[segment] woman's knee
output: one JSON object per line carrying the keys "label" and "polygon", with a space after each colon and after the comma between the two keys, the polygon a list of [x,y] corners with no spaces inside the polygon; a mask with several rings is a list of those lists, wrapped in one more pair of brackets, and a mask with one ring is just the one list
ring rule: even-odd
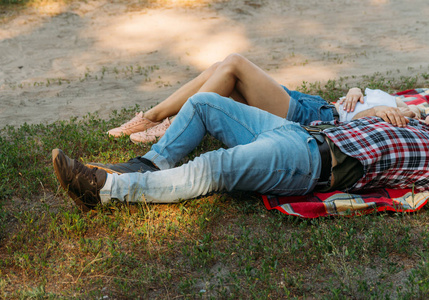
{"label": "woman's knee", "polygon": [[232,53],[227,56],[223,61],[217,62],[212,65],[203,72],[202,74],[206,81],[210,76],[211,76],[217,71],[230,72],[234,73],[238,69],[245,64],[250,63],[250,61],[248,60],[243,56],[237,53]]}
{"label": "woman's knee", "polygon": [[240,67],[249,62],[246,58],[241,55],[237,53],[234,53],[229,55],[218,65],[217,69],[221,69],[225,71],[235,73],[235,71],[239,69]]}
{"label": "woman's knee", "polygon": [[237,65],[248,62],[248,61],[245,57],[240,54],[236,53],[231,53],[233,54],[229,54],[222,62],[222,64]]}

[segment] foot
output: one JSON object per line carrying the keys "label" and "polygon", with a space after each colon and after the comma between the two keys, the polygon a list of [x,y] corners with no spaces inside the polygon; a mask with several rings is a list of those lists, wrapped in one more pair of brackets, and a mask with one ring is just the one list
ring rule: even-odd
{"label": "foot", "polygon": [[160,169],[154,165],[151,161],[142,157],[136,157],[124,163],[112,164],[90,163],[86,164],[87,167],[92,168],[96,168],[104,170],[108,173],[112,174],[113,173],[121,174],[126,173],[140,172],[141,173],[157,171]]}
{"label": "foot", "polygon": [[135,117],[129,121],[123,124],[119,127],[112,129],[108,131],[108,134],[112,136],[117,137],[124,135],[130,135],[130,134],[139,132],[144,131],[157,125],[161,123],[159,122],[153,122],[147,118],[143,117],[143,112],[139,112],[141,113],[136,113]]}
{"label": "foot", "polygon": [[155,126],[150,128],[145,131],[140,132],[131,134],[130,137],[131,141],[135,143],[141,143],[154,142],[158,139],[162,137],[171,124],[169,118],[166,118],[163,122]]}
{"label": "foot", "polygon": [[78,161],[71,159],[64,154],[62,150],[58,149],[53,149],[52,154],[53,164],[55,173],[63,189],[67,191],[69,195],[84,213],[94,208],[97,204],[101,202],[99,192],[104,185],[107,177],[106,171],[96,168],[88,168]]}

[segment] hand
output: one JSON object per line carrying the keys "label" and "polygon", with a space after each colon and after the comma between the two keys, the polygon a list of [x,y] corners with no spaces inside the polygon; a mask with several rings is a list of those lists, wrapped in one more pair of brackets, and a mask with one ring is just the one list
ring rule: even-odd
{"label": "hand", "polygon": [[429,117],[428,115],[425,119],[425,124],[429,125]]}
{"label": "hand", "polygon": [[343,104],[344,101],[343,109],[347,111],[348,112],[353,112],[358,101],[362,103],[363,105],[364,101],[364,97],[362,92],[360,88],[354,87],[356,88],[351,88],[348,92],[345,98],[340,99],[338,103]]}
{"label": "hand", "polygon": [[418,117],[415,111],[414,112],[411,108],[407,107],[398,107],[399,110],[403,116],[411,118],[415,118],[418,119]]}
{"label": "hand", "polygon": [[[378,106],[373,108],[375,112],[375,116],[382,118],[385,121],[392,124],[392,125],[400,127],[405,127],[409,121],[403,114],[400,109],[393,107],[382,106]],[[414,114],[414,113],[410,111],[410,112]]]}
{"label": "hand", "polygon": [[420,110],[416,105],[407,105],[408,108],[413,112],[414,112],[415,116],[411,118],[420,119],[422,118]]}

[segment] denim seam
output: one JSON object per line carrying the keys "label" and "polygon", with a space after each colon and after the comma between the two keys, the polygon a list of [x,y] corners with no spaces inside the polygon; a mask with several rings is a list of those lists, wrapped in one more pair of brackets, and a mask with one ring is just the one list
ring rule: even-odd
{"label": "denim seam", "polygon": [[242,123],[234,116],[222,109],[222,107],[214,105],[210,103],[196,103],[196,105],[203,106],[201,105],[206,105],[218,110],[219,111],[226,115],[230,118],[235,121],[248,130],[249,133],[254,137],[253,140],[254,141],[260,135],[252,131],[247,125]]}

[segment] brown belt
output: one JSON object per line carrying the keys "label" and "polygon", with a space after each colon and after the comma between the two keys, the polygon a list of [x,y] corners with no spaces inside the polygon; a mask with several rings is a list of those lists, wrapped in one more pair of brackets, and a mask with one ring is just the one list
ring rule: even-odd
{"label": "brown belt", "polygon": [[325,137],[322,133],[322,129],[317,127],[311,126],[305,126],[301,125],[317,142],[321,158],[321,170],[317,186],[323,186],[330,185],[331,183],[332,164],[332,160],[330,148],[328,144],[325,139]]}

